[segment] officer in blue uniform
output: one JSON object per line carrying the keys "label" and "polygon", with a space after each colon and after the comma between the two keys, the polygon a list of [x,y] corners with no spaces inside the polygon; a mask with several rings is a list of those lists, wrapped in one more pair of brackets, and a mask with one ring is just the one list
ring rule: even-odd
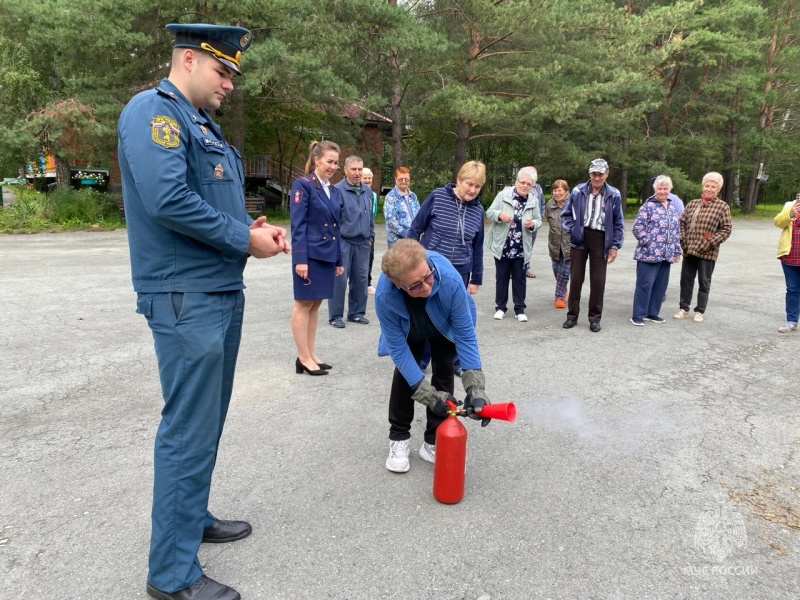
{"label": "officer in blue uniform", "polygon": [[291,190],[290,215],[291,220],[294,305],[291,319],[292,333],[297,349],[295,368],[297,374],[325,375],[332,366],[321,360],[315,350],[315,339],[319,308],[323,299],[333,297],[335,277],[341,275],[343,271],[340,241],[340,199],[339,190],[329,182],[338,168],[339,146],[331,141],[312,141],[309,148],[309,155],[305,168],[306,175],[295,180]]}
{"label": "officer in blue uniform", "polygon": [[164,404],[155,442],[152,524],[147,592],[153,598],[187,600],[235,600],[241,597],[235,590],[204,576],[197,554],[201,542],[230,542],[250,535],[251,526],[245,522],[218,520],[207,510],[211,479],[231,394],[244,308],[243,273],[248,254],[261,259],[289,250],[283,229],[268,225],[263,217],[253,221],[246,213],[243,194],[243,174],[240,153],[228,144],[206,110],[215,109],[233,88],[232,78],[240,73],[240,54],[250,45],[251,35],[248,29],[200,24],[169,24],[166,29],[176,37],[169,76],[154,89],[137,94],[123,110],[118,123],[118,151],[129,240],[133,285],[137,295],[137,312],[145,317],[153,334]]}

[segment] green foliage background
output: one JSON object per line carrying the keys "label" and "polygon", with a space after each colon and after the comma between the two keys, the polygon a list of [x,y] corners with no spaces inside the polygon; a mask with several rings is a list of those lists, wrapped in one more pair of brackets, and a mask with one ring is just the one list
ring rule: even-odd
{"label": "green foliage background", "polygon": [[[390,184],[392,169],[402,163],[412,168],[412,187],[421,197],[448,180],[463,159],[477,158],[488,163],[487,196],[512,180],[517,168],[534,163],[544,184],[561,177],[573,185],[585,180],[588,161],[602,155],[612,164],[610,182],[634,198],[648,178],[661,172],[672,176],[681,197],[696,197],[702,175],[711,169],[724,173],[729,202],[736,203],[742,185],[745,212],[754,212],[757,200],[776,202],[791,198],[800,186],[797,173],[800,156],[800,0],[422,0],[393,2],[380,0],[261,0],[219,1],[133,0],[0,0],[0,175],[11,176],[46,148],[64,162],[77,158],[105,163],[116,145],[115,122],[127,99],[168,75],[171,40],[163,25],[174,21],[240,24],[252,29],[255,41],[242,60],[246,76],[236,80],[238,90],[215,115],[246,157],[268,154],[285,165],[305,156],[310,139],[333,139],[346,145],[360,142],[361,121],[342,118],[342,107],[350,103],[391,117],[398,123],[382,155],[365,158],[382,169],[384,185]],[[755,182],[762,162],[769,178],[759,199]]]}

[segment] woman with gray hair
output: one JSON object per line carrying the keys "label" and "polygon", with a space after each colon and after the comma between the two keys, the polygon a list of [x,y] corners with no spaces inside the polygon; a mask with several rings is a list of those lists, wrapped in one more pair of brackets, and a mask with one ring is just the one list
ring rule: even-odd
{"label": "woman with gray hair", "polygon": [[643,326],[645,321],[661,324],[665,321],[659,315],[668,284],[671,264],[680,260],[681,253],[680,240],[680,220],[678,212],[671,199],[672,181],[668,176],[660,175],[654,180],[654,194],[644,202],[639,210],[632,230],[637,243],[633,258],[637,261],[636,282],[631,323],[636,326]]}
{"label": "woman with gray hair", "polygon": [[703,177],[701,198],[691,201],[686,207],[680,221],[680,242],[684,257],[681,275],[680,298],[680,310],[672,318],[679,320],[685,319],[688,314],[693,294],[694,280],[698,279],[699,288],[693,321],[697,323],[703,322],[709,294],[711,280],[719,250],[719,246],[730,237],[732,228],[730,209],[728,205],[717,197],[723,186],[723,178],[718,172],[710,172]]}
{"label": "woman with gray hair", "polygon": [[525,167],[519,170],[514,186],[509,186],[500,191],[487,211],[486,216],[492,222],[485,240],[486,249],[494,256],[496,269],[495,319],[499,320],[503,318],[507,309],[509,279],[511,281],[515,315],[518,321],[523,322],[528,320],[525,314],[526,282],[525,264],[530,262],[533,243],[532,233],[541,226],[542,220],[538,199],[533,191],[537,178],[536,171],[530,167]]}

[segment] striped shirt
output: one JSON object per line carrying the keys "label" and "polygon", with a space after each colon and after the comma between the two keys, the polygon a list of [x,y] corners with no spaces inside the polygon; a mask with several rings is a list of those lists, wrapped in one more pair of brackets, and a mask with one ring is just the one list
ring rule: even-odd
{"label": "striped shirt", "polygon": [[584,227],[595,230],[604,231],[605,229],[604,197],[602,193],[594,194],[590,187],[584,220]]}
{"label": "striped shirt", "polygon": [[478,199],[463,202],[454,195],[452,182],[444,187],[433,190],[423,203],[408,232],[407,237],[419,240],[426,249],[433,250],[445,256],[461,275],[471,274],[470,284],[482,285],[483,270],[484,210]]}

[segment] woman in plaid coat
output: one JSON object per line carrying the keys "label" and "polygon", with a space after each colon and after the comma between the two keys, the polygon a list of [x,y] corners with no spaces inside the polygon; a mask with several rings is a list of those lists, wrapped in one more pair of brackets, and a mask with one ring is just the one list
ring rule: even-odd
{"label": "woman in plaid coat", "polygon": [[686,207],[680,221],[680,242],[684,257],[681,273],[680,290],[680,310],[674,315],[674,319],[684,319],[688,314],[692,298],[695,278],[698,279],[699,288],[693,321],[698,323],[703,321],[708,299],[711,280],[719,250],[719,246],[730,237],[732,228],[730,209],[728,205],[717,197],[723,185],[723,178],[718,172],[709,172],[702,179],[702,198],[691,201]]}

